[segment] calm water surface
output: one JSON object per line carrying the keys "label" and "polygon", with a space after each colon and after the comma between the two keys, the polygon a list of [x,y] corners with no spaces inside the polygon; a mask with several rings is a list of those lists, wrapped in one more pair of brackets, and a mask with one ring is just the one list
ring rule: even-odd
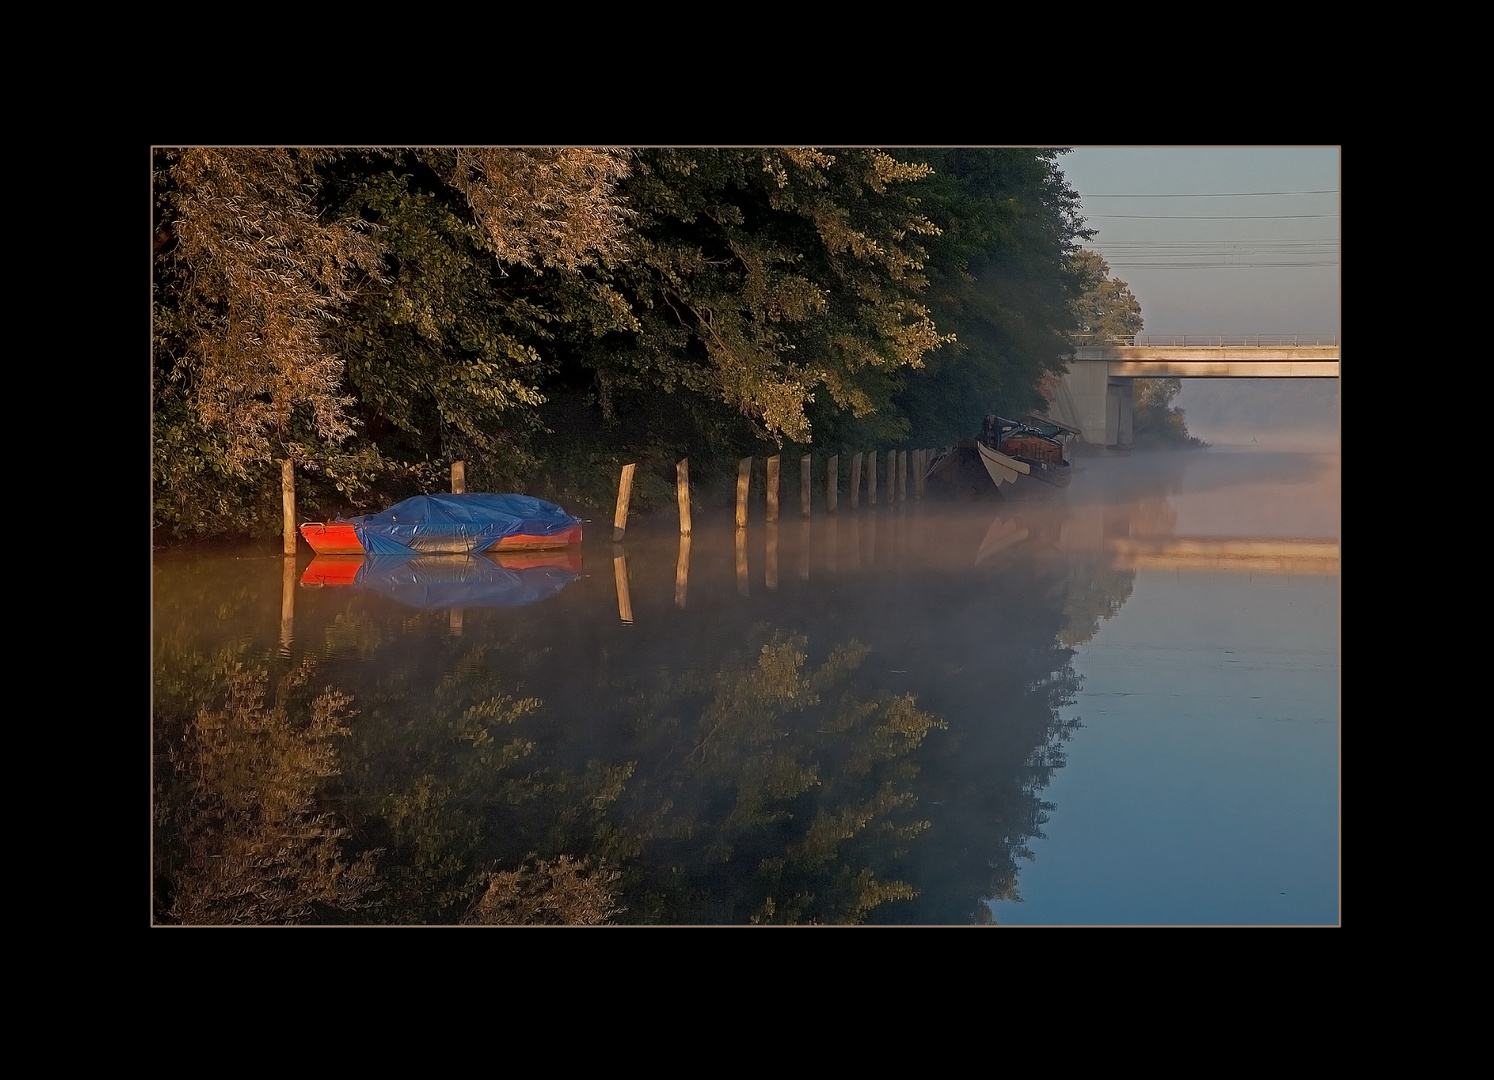
{"label": "calm water surface", "polygon": [[885,504],[802,520],[795,492],[778,522],[735,533],[728,512],[697,508],[695,535],[683,545],[668,521],[635,525],[619,547],[596,522],[578,558],[290,561],[253,551],[162,552],[154,562],[154,910],[158,923],[400,923],[1337,924],[1339,915],[1339,459],[1246,449],[1094,459],[1061,500]]}

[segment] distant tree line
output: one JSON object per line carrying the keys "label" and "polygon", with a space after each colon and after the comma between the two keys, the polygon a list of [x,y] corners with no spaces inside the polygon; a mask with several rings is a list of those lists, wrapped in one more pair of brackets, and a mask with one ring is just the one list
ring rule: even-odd
{"label": "distant tree line", "polygon": [[1077,335],[1131,295],[1080,242],[1090,236],[1054,149],[271,149],[206,147],[154,151],[153,456],[154,527],[166,537],[271,535],[279,531],[279,460],[295,462],[303,517],[362,512],[421,491],[444,490],[452,460],[466,460],[469,489],[523,492],[600,506],[621,462],[640,463],[635,499],[663,498],[672,462],[689,455],[695,480],[708,484],[749,453],[942,444],[978,430],[982,415],[1041,408],[1043,379],[1060,374]]}

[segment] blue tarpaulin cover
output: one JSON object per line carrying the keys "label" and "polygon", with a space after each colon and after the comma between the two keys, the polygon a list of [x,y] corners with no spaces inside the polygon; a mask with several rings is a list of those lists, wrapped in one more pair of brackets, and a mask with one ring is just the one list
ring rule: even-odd
{"label": "blue tarpaulin cover", "polygon": [[355,585],[390,597],[406,605],[423,609],[462,608],[514,608],[527,606],[555,595],[581,575],[562,566],[542,566],[511,569],[495,563],[487,557],[437,556],[413,557],[367,557],[356,574]]}
{"label": "blue tarpaulin cover", "polygon": [[482,552],[503,538],[513,535],[553,536],[581,522],[558,506],[526,495],[473,493],[413,496],[378,514],[364,515],[347,519],[354,527],[355,533],[368,555],[394,555],[412,552]]}

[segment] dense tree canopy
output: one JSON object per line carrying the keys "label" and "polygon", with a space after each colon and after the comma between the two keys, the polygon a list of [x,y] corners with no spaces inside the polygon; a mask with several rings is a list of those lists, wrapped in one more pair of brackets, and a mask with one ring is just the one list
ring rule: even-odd
{"label": "dense tree canopy", "polygon": [[1041,378],[1059,372],[1077,326],[1072,305],[1092,278],[1075,252],[1086,231],[1054,150],[686,149],[533,148],[314,150],[200,148],[156,151],[154,465],[156,523],[177,534],[276,530],[276,460],[296,461],[306,513],[344,512],[442,485],[451,460],[466,459],[473,487],[586,496],[591,475],[604,484],[619,459],[662,463],[689,453],[702,479],[739,455],[781,445],[843,447],[946,441],[975,429],[983,412],[1036,407]]}
{"label": "dense tree canopy", "polygon": [[1091,235],[1080,218],[1078,197],[1061,174],[1058,151],[1003,148],[904,151],[902,156],[928,165],[932,172],[921,193],[922,206],[941,231],[930,244],[928,303],[939,329],[953,333],[954,340],[933,357],[925,369],[902,378],[896,406],[905,417],[916,442],[948,442],[979,429],[982,416],[995,410],[1013,416],[1044,404],[1036,389],[1044,376],[1061,373],[1074,329],[1072,303],[1086,282],[1074,256],[1077,242]]}
{"label": "dense tree canopy", "polygon": [[910,192],[930,171],[874,150],[661,150],[640,152],[623,190],[637,214],[630,258],[609,277],[630,300],[639,322],[637,331],[609,336],[577,356],[593,372],[603,413],[613,413],[627,396],[684,393],[747,419],[757,438],[807,443],[815,436],[811,410],[867,417],[884,405],[876,389],[881,374],[920,363],[944,339],[917,295],[925,288],[923,239],[937,233]]}

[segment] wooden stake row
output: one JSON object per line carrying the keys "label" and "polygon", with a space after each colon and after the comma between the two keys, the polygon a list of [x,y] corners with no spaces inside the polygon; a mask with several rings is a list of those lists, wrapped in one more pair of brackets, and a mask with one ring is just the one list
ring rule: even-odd
{"label": "wooden stake row", "polygon": [[[883,470],[887,502],[904,502],[908,499],[909,473],[913,478],[913,497],[920,500],[925,492],[923,475],[933,451],[918,449],[911,451],[887,451]],[[613,528],[613,542],[621,541],[625,533],[635,465],[630,463],[622,467]],[[766,459],[766,520],[774,524],[779,520],[780,476],[780,456],[774,455]],[[688,458],[677,462],[677,497],[681,535],[691,535],[691,515]],[[740,459],[736,489],[736,528],[746,529],[753,457]],[[805,454],[800,459],[800,515],[806,519],[812,517],[812,456]],[[838,512],[838,475],[839,455],[831,455],[826,462],[825,505],[828,513]],[[852,455],[850,471],[850,508],[859,509],[863,460],[863,452]],[[867,454],[867,504],[876,506],[878,490],[877,451]]]}

